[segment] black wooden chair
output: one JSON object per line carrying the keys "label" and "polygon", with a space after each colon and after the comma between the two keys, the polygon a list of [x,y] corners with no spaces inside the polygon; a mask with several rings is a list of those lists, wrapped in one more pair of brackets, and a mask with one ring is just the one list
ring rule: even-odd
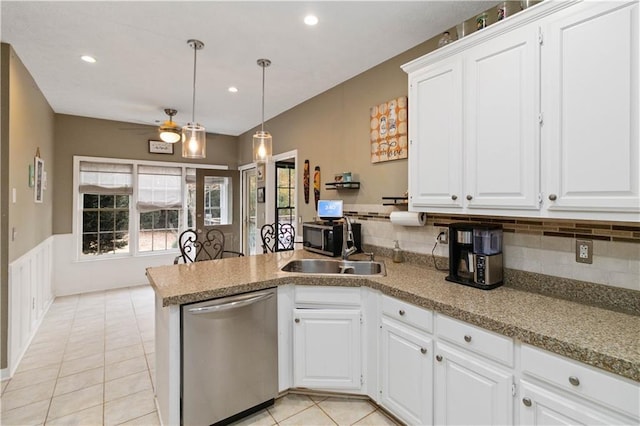
{"label": "black wooden chair", "polygon": [[294,250],[295,232],[295,227],[288,223],[278,224],[277,222],[272,224],[266,224],[262,226],[261,233],[263,252],[264,253]]}
{"label": "black wooden chair", "polygon": [[235,257],[244,256],[244,253],[228,250],[224,250],[225,240],[224,233],[218,229],[213,228],[206,232],[204,240],[198,240],[196,230],[188,229],[179,235],[178,243],[181,253],[174,260],[174,264],[180,263],[181,258],[184,263],[189,263],[206,260],[221,259],[224,257]]}

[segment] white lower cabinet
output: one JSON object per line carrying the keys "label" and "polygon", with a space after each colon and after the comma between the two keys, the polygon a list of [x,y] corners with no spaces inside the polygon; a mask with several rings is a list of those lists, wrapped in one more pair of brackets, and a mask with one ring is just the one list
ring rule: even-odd
{"label": "white lower cabinet", "polygon": [[362,373],[361,338],[361,309],[294,309],[293,316],[293,381],[294,387],[346,390],[357,390],[361,389]]}
{"label": "white lower cabinet", "polygon": [[434,413],[435,424],[442,425],[470,425],[474,424],[493,425],[504,425],[513,423],[513,398],[512,394],[513,374],[507,370],[495,366],[478,356],[457,350],[444,344],[436,343],[435,361]]}
{"label": "white lower cabinet", "polygon": [[620,418],[608,415],[600,409],[596,408],[589,402],[563,396],[551,388],[538,386],[523,380],[520,388],[521,402],[519,420],[519,424],[524,425],[601,425],[632,424]]}
{"label": "white lower cabinet", "polygon": [[383,316],[381,324],[381,378],[380,399],[381,405],[393,413],[408,424],[417,425],[432,424],[433,341],[430,337],[407,326],[387,318]]}
{"label": "white lower cabinet", "polygon": [[555,354],[527,345],[521,345],[521,369],[524,378],[521,382],[519,416],[521,424],[531,425],[554,424],[580,424],[587,425],[640,424],[640,384],[596,369]]}

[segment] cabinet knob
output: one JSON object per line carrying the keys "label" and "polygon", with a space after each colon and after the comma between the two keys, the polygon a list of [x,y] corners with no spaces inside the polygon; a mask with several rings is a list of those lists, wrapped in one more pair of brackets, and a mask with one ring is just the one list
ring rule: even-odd
{"label": "cabinet knob", "polygon": [[557,200],[557,195],[555,194],[550,194],[548,197],[550,201],[554,201]]}
{"label": "cabinet knob", "polygon": [[299,323],[300,321],[300,319],[299,318],[295,318],[294,321],[295,323]]}
{"label": "cabinet knob", "polygon": [[471,343],[472,337],[469,335],[465,335],[464,338],[465,342],[469,343],[470,341]]}
{"label": "cabinet knob", "polygon": [[427,349],[425,348],[421,348],[420,350],[422,354],[426,354],[427,353]]}
{"label": "cabinet knob", "polygon": [[574,386],[579,386],[580,384],[580,382],[578,378],[574,376],[570,376],[569,379],[570,384]]}
{"label": "cabinet knob", "polygon": [[399,313],[400,316],[404,316],[405,315],[405,311],[402,309],[400,309],[398,313]]}
{"label": "cabinet knob", "polygon": [[455,201],[455,199],[456,201],[458,197],[456,196],[458,195],[453,194],[455,195],[451,195],[451,199]]}
{"label": "cabinet knob", "polygon": [[531,407],[532,403],[531,399],[526,397],[525,396],[522,400],[523,404],[527,407]]}
{"label": "cabinet knob", "polygon": [[441,355],[437,355],[436,358],[437,361],[440,362],[442,361],[443,357]]}
{"label": "cabinet knob", "polygon": [[473,199],[473,196],[471,195],[467,195],[466,198],[469,202],[470,201]]}

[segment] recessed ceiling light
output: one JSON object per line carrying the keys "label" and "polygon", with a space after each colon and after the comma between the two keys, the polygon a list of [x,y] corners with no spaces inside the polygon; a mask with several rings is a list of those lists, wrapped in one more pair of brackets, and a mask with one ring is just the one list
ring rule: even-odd
{"label": "recessed ceiling light", "polygon": [[318,22],[318,18],[314,15],[306,15],[304,19],[304,23],[307,25],[312,26],[316,25]]}
{"label": "recessed ceiling light", "polygon": [[96,63],[96,59],[93,57],[88,55],[84,55],[80,57],[82,60],[88,63]]}
{"label": "recessed ceiling light", "polygon": [[232,86],[228,88],[228,91],[232,93],[236,93],[238,92],[238,88],[233,86]]}

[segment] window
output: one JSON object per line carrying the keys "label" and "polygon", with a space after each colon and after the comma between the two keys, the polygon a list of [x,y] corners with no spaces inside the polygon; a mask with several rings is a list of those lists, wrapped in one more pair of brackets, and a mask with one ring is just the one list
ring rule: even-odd
{"label": "window", "polygon": [[143,252],[167,250],[173,248],[177,248],[177,242],[181,226],[182,208],[182,167],[164,167],[140,165],[138,169],[138,194],[137,209],[139,216],[138,251]]}
{"label": "window", "polygon": [[99,255],[107,253],[128,253],[130,249],[129,245],[130,201],[132,190],[132,165],[80,162],[79,177],[80,181],[79,190],[81,196],[82,212],[82,244],[82,255]]}
{"label": "window", "polygon": [[[195,191],[196,169],[182,164],[82,157],[76,157],[74,167],[77,185],[77,209],[74,214],[74,220],[77,238],[79,255],[84,258],[160,253],[177,249],[178,236],[185,229],[195,227]],[[226,210],[228,192],[224,182],[212,181],[205,206],[213,224],[228,222]]]}
{"label": "window", "polygon": [[295,224],[294,215],[295,217],[295,164],[291,162],[276,162],[276,189],[277,193],[276,216],[277,223],[284,223]]}

